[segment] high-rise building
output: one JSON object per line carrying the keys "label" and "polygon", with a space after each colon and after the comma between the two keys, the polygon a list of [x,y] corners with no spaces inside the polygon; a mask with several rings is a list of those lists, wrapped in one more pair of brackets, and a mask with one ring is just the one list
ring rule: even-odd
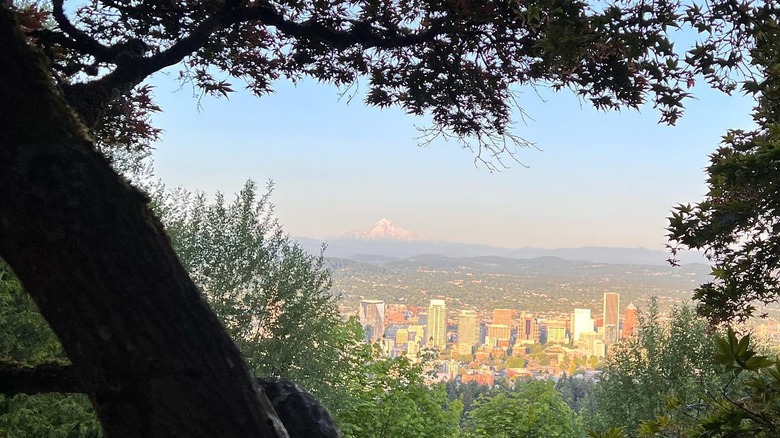
{"label": "high-rise building", "polygon": [[620,317],[619,306],[619,293],[608,292],[604,293],[603,304],[603,316],[604,340],[605,344],[609,345],[616,342],[619,338],[619,321]]}
{"label": "high-rise building", "polygon": [[538,343],[540,339],[540,327],[536,318],[530,315],[526,315],[521,318],[517,334],[518,340],[519,342],[528,343]]}
{"label": "high-rise building", "polygon": [[477,343],[477,321],[476,312],[469,310],[461,310],[458,323],[458,350],[459,354],[471,354],[472,346]]}
{"label": "high-rise building", "polygon": [[437,347],[444,348],[446,345],[446,331],[447,333],[446,308],[445,301],[441,299],[432,299],[428,308],[427,327],[427,337],[428,335],[427,345],[431,347]]}
{"label": "high-rise building", "polygon": [[381,338],[384,334],[385,329],[384,325],[385,319],[385,303],[381,300],[360,300],[359,319],[363,327],[365,335],[365,340],[372,343]]}
{"label": "high-rise building", "polygon": [[546,321],[547,337],[547,342],[563,343],[567,341],[567,335],[566,333],[567,325],[565,321],[551,320]]}
{"label": "high-rise building", "polygon": [[497,341],[508,341],[509,339],[511,330],[510,327],[504,324],[487,324],[487,337]]}
{"label": "high-rise building", "polygon": [[512,309],[494,309],[493,314],[493,319],[492,324],[502,324],[507,326],[511,328],[512,326]]}
{"label": "high-rise building", "polygon": [[624,312],[624,319],[621,332],[621,338],[627,338],[633,335],[636,329],[637,319],[637,310],[633,303],[630,303],[627,307]]}
{"label": "high-rise building", "polygon": [[594,330],[594,325],[590,309],[575,309],[572,318],[572,324],[573,340],[578,341],[583,333],[592,333]]}

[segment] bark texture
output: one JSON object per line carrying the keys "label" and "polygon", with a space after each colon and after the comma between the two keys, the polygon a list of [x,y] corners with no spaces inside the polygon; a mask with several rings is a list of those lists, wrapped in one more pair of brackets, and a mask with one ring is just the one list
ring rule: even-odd
{"label": "bark texture", "polygon": [[[264,391],[291,438],[340,438],[341,434],[329,412],[309,393],[292,382],[284,379],[268,377],[269,378],[258,378],[257,382]],[[73,367],[65,362],[51,362],[40,364],[34,367],[14,362],[0,360],[0,394],[12,396],[18,394],[35,394],[55,392],[62,393],[83,393],[84,391],[75,375]]]}
{"label": "bark texture", "polygon": [[258,389],[243,359],[173,252],[159,222],[148,209],[145,197],[120,179],[94,148],[82,125],[54,87],[42,59],[26,43],[10,12],[0,5],[0,255],[9,263],[60,339],[76,371],[80,385],[90,397],[108,437],[287,437],[286,433],[264,394]]}

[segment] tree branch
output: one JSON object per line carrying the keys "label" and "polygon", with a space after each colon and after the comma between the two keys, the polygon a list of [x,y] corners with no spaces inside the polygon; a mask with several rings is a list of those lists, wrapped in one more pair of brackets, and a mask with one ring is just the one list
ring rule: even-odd
{"label": "tree branch", "polygon": [[205,20],[188,35],[166,50],[148,57],[144,57],[139,55],[133,56],[118,65],[114,71],[99,79],[91,82],[74,84],[63,88],[67,99],[80,115],[86,126],[93,126],[99,120],[102,113],[102,109],[119,95],[127,93],[149,76],[155,72],[177,63],[204,45],[215,31],[223,27],[222,14],[215,14]]}
{"label": "tree branch", "polygon": [[326,42],[336,48],[344,48],[356,45],[381,48],[396,48],[414,45],[430,41],[442,33],[444,19],[432,20],[427,29],[418,33],[407,35],[382,35],[372,30],[368,21],[353,22],[350,31],[335,30],[311,20],[299,23],[285,19],[280,13],[268,6],[241,7],[240,2],[235,0],[227,1],[220,10],[209,16],[187,35],[164,51],[148,57],[126,50],[130,44],[124,43],[109,47],[101,45],[74,27],[61,12],[62,0],[54,0],[59,6],[63,30],[78,43],[83,39],[83,45],[95,44],[86,51],[94,56],[109,56],[117,66],[114,71],[97,80],[63,87],[68,101],[77,111],[87,126],[93,126],[102,114],[102,109],[117,96],[128,92],[152,74],[179,62],[205,45],[213,34],[226,26],[245,22],[256,21],[260,24],[274,27],[289,37],[317,40]]}
{"label": "tree branch", "polygon": [[77,378],[72,366],[66,362],[51,362],[43,363],[33,367],[12,361],[0,360],[0,394],[11,396],[19,394],[35,394],[55,392],[60,393],[85,393]]}
{"label": "tree branch", "polygon": [[250,21],[259,21],[266,25],[274,27],[288,37],[303,38],[325,42],[336,48],[343,48],[358,45],[368,48],[399,48],[419,44],[433,40],[437,36],[441,34],[444,22],[442,19],[432,20],[428,28],[421,32],[408,35],[381,35],[371,30],[371,21],[358,21],[352,22],[351,30],[347,31],[335,30],[313,20],[309,20],[299,23],[285,19],[278,11],[266,5],[258,5],[237,10],[233,17],[235,23]]}
{"label": "tree branch", "polygon": [[[340,434],[334,420],[323,406],[307,392],[288,380],[268,377],[255,380],[269,398],[277,414],[292,438],[339,438]],[[49,362],[31,366],[12,361],[0,360],[0,394],[11,396],[22,394],[32,395],[46,393],[85,393],[72,366],[66,362]]]}
{"label": "tree branch", "polygon": [[74,26],[66,16],[63,8],[64,0],[52,0],[52,10],[53,16],[58,26],[66,35],[72,39],[72,43],[67,46],[84,52],[95,57],[98,62],[111,62],[116,54],[115,47],[109,47],[102,44]]}

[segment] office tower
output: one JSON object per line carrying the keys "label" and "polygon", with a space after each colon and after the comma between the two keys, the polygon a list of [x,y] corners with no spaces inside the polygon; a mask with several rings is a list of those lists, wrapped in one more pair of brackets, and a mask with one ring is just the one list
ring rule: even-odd
{"label": "office tower", "polygon": [[361,300],[360,303],[359,314],[359,318],[364,330],[365,336],[365,340],[369,342],[373,342],[383,337],[385,328],[384,325],[384,311],[385,305],[384,301],[378,300]]}
{"label": "office tower", "polygon": [[609,345],[617,341],[619,337],[619,321],[620,317],[619,312],[619,293],[608,293],[604,293],[603,303],[604,339],[605,344]]}
{"label": "office tower", "polygon": [[477,341],[477,325],[476,312],[469,310],[461,310],[458,323],[458,350],[459,354],[471,354],[472,347]]}
{"label": "office tower", "polygon": [[627,307],[624,312],[624,319],[621,334],[621,338],[627,338],[633,335],[636,329],[637,321],[637,310],[633,303],[630,303]]}
{"label": "office tower", "polygon": [[592,333],[594,327],[590,309],[575,309],[572,320],[573,332],[573,337],[574,341],[580,340],[580,335],[584,333]]}
{"label": "office tower", "polygon": [[493,314],[493,319],[492,324],[502,324],[507,326],[511,328],[512,326],[512,309],[494,309]]}
{"label": "office tower", "polygon": [[519,341],[526,343],[538,343],[540,339],[540,333],[539,324],[536,318],[530,315],[526,315],[521,318],[517,336]]}
{"label": "office tower", "polygon": [[565,343],[567,339],[566,333],[567,325],[565,321],[549,320],[546,322],[547,336],[547,342],[561,343]]}
{"label": "office tower", "polygon": [[443,349],[446,345],[446,332],[447,328],[446,313],[446,308],[445,301],[441,299],[432,299],[428,308],[427,327],[427,337],[428,335],[427,345],[431,347],[439,347]]}
{"label": "office tower", "polygon": [[504,324],[487,324],[487,337],[495,341],[508,341],[510,336],[510,327]]}

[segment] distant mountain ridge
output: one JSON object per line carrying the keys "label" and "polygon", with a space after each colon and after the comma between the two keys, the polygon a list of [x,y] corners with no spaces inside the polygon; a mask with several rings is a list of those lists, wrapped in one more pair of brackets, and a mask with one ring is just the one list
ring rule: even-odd
{"label": "distant mountain ridge", "polygon": [[[436,241],[361,240],[348,238],[332,238],[325,241],[326,245],[325,257],[343,258],[372,263],[382,260],[393,259],[404,259],[422,255],[439,255],[452,258],[496,256],[517,259],[530,259],[542,257],[555,257],[567,260],[585,261],[595,263],[647,265],[668,265],[669,254],[665,251],[639,248],[588,247],[551,249],[526,247],[513,249],[494,247],[486,245],[455,243]],[[324,241],[305,237],[293,237],[305,249],[314,254],[318,254]],[[705,258],[697,253],[684,253],[679,256],[681,264],[708,264]]]}
{"label": "distant mountain ridge", "polygon": [[[526,247],[516,248],[503,248],[479,244],[456,243],[430,240],[397,226],[387,219],[381,219],[369,228],[344,235],[325,239],[326,247],[325,256],[330,257],[347,259],[379,265],[378,261],[389,261],[393,259],[405,259],[423,255],[437,255],[450,258],[495,256],[516,259],[532,259],[542,257],[554,257],[566,260],[585,261],[595,263],[643,265],[668,265],[669,254],[665,251],[640,248],[598,247],[560,248],[555,249]],[[301,237],[293,237],[306,250],[315,254],[319,253],[324,240]],[[690,252],[679,255],[681,264],[708,263],[701,254]]]}

